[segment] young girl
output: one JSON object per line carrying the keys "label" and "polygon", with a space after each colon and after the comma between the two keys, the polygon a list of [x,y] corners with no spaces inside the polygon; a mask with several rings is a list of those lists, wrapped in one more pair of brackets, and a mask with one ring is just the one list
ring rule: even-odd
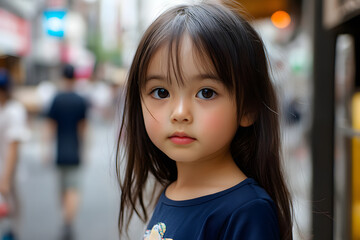
{"label": "young girl", "polygon": [[[118,149],[125,148],[125,155],[118,152],[117,161],[117,174],[122,189],[119,218],[120,231],[124,230],[133,212],[140,216],[144,221],[148,220],[148,211],[143,192],[151,174],[163,188],[143,239],[171,239],[175,240],[198,239],[292,239],[291,204],[280,166],[279,128],[276,96],[268,74],[266,54],[261,39],[247,21],[235,11],[219,4],[201,3],[175,7],[162,14],[146,31],[139,45],[129,72],[123,120],[118,141]],[[126,170],[121,170],[120,155],[127,161]]]}

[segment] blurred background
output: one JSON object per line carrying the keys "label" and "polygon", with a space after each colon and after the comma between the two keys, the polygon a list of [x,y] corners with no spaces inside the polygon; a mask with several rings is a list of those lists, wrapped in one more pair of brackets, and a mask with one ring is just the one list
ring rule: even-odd
{"label": "blurred background", "polygon": [[[121,115],[120,106],[122,101],[121,94],[128,69],[138,42],[143,32],[159,13],[177,3],[195,1],[151,0],[0,0],[0,67],[9,71],[12,79],[12,96],[23,104],[27,112],[27,123],[31,134],[20,146],[16,182],[21,208],[19,227],[19,239],[30,240],[57,240],[61,229],[62,220],[57,171],[46,153],[50,145],[46,137],[45,114],[61,84],[61,67],[65,62],[75,65],[76,91],[90,102],[89,116],[84,146],[83,183],[80,190],[81,200],[75,223],[76,240],[118,239],[141,239],[145,225],[136,219],[131,224],[129,236],[118,236],[117,219],[119,204],[119,192],[115,172],[116,139]],[[360,84],[359,74],[360,0],[237,0],[251,16],[253,26],[259,31],[267,47],[274,82],[279,91],[281,110],[283,147],[285,172],[294,202],[294,239],[360,239],[360,109],[358,88]]]}

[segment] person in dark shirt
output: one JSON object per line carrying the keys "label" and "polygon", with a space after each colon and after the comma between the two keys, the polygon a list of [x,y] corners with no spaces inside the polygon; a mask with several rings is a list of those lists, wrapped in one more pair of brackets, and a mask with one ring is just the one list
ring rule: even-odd
{"label": "person in dark shirt", "polygon": [[63,69],[64,85],[64,91],[59,92],[54,98],[47,115],[50,128],[56,137],[56,165],[59,172],[61,185],[63,209],[64,221],[64,234],[63,239],[72,239],[73,233],[72,224],[75,217],[79,199],[78,191],[80,178],[81,152],[82,144],[86,126],[86,117],[88,105],[86,99],[79,95],[74,91],[75,79],[75,68],[71,65],[65,65]]}
{"label": "person in dark shirt", "polygon": [[[157,201],[144,236],[144,240],[162,239],[169,240],[292,240],[292,207],[290,195],[285,182],[281,164],[278,104],[275,91],[269,75],[265,48],[259,35],[239,11],[220,3],[201,2],[193,4],[176,6],[164,12],[146,30],[139,44],[128,74],[122,124],[118,138],[117,173],[121,190],[119,221],[120,232],[124,231],[129,222],[128,217],[135,213],[147,223],[151,211],[148,204]],[[154,188],[161,186],[162,192],[159,199],[154,193],[148,203],[146,197],[150,179],[155,179]]]}

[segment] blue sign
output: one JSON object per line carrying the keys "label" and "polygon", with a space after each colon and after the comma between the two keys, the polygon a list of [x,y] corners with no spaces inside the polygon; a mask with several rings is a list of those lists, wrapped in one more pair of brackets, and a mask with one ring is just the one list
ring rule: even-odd
{"label": "blue sign", "polygon": [[65,27],[64,19],[66,14],[66,10],[48,10],[44,12],[44,19],[45,31],[46,31],[48,35],[62,38],[64,35],[64,25]]}

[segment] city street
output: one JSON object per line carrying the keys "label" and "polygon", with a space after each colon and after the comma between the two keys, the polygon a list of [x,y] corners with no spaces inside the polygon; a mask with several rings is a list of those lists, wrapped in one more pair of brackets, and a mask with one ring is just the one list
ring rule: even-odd
{"label": "city street", "polygon": [[[116,133],[112,124],[103,120],[95,120],[90,120],[85,147],[85,159],[82,170],[83,184],[81,190],[81,202],[75,225],[76,239],[81,240],[108,240],[119,239],[117,228],[117,221],[119,201],[119,192],[116,180],[115,165],[115,137]],[[62,219],[60,205],[59,189],[56,170],[52,162],[45,163],[43,156],[43,150],[44,120],[40,117],[36,116],[31,118],[29,123],[32,135],[30,140],[23,144],[21,148],[20,159],[17,178],[17,184],[21,206],[20,235],[20,240],[58,240],[61,233],[62,225]],[[121,239],[140,239],[143,231],[143,225],[137,224],[131,228],[129,237],[121,237]]]}
{"label": "city street", "polygon": [[[124,213],[124,223],[130,227],[123,235],[119,235],[118,220],[121,193],[116,172],[116,141],[123,108],[130,121],[135,121],[134,141],[143,134],[144,127],[138,128],[140,119],[130,114],[142,105],[144,111],[159,129],[165,129],[162,123],[165,109],[173,116],[178,109],[198,116],[190,130],[177,127],[174,131],[187,132],[197,141],[181,135],[165,139],[173,141],[170,148],[180,143],[192,143],[203,148],[202,138],[215,146],[219,140],[205,137],[227,135],[228,127],[217,123],[230,120],[221,113],[230,107],[227,103],[213,104],[212,97],[236,96],[237,119],[246,132],[254,131],[252,136],[232,141],[229,155],[241,150],[241,155],[254,156],[256,160],[235,159],[238,166],[246,166],[242,171],[262,184],[283,213],[291,212],[293,222],[279,212],[280,232],[292,226],[293,240],[324,239],[360,239],[360,155],[358,141],[360,126],[360,59],[360,0],[263,0],[255,1],[123,0],[0,0],[0,240],[8,240],[14,224],[15,240],[63,240],[64,233],[74,231],[75,240],[143,240],[146,226],[135,213],[130,223],[126,224],[129,212]],[[62,209],[61,179],[55,161],[57,136],[66,162],[78,161],[70,148],[77,148],[77,141],[73,141],[76,130],[84,134],[81,124],[74,118],[84,119],[84,111],[75,110],[73,115],[68,112],[77,106],[72,99],[67,106],[64,100],[50,108],[56,93],[73,91],[85,98],[89,105],[88,124],[84,139],[79,189],[80,201],[73,227],[69,228],[63,219],[72,219],[72,205],[77,203],[77,195],[69,193],[66,198],[66,215]],[[171,176],[177,199],[207,194],[207,189],[223,189],[229,181],[218,171],[219,182],[206,170],[216,165],[210,165],[203,168],[184,168],[184,182],[181,176]],[[142,194],[148,216],[151,217],[157,198],[151,187],[163,187],[155,179],[167,174],[168,169],[162,169],[164,164],[156,162],[152,169],[159,171],[148,175],[144,191],[137,190],[139,183],[136,178],[126,190]],[[54,119],[71,119],[60,126],[71,130],[59,130],[68,137],[49,135],[44,113],[53,108],[60,114],[47,114]],[[193,85],[192,76],[216,75],[218,86],[226,85],[226,95],[206,80],[201,88]],[[147,96],[163,99],[156,91],[163,88],[169,93],[161,111],[145,102]],[[167,84],[153,84],[151,94],[143,94],[149,79],[160,74]],[[159,55],[172,41],[176,42],[177,51]],[[200,160],[221,156],[212,149],[202,149],[206,156]],[[139,155],[153,147],[153,143],[137,141],[142,147]],[[144,174],[135,157],[134,175]],[[168,225],[167,236],[161,233],[164,239],[177,237],[169,232],[169,223],[161,218],[161,222]],[[223,171],[236,172],[221,161],[219,165]],[[183,107],[177,100],[178,94],[187,101]],[[6,217],[9,213],[20,214],[15,220]],[[21,105],[26,109],[30,134],[26,130],[26,115]],[[72,95],[73,100],[78,99],[83,110],[87,104]],[[147,124],[147,131],[158,131],[151,124]],[[201,95],[208,87],[214,95]],[[158,149],[149,158],[157,160]],[[173,80],[180,80],[181,84],[172,86]],[[160,148],[176,161],[178,152],[173,156]],[[289,195],[292,207],[285,205]],[[203,189],[202,181],[212,187]],[[200,74],[190,74],[188,70],[196,70]],[[275,119],[280,121],[280,133],[277,127]],[[224,17],[226,12],[237,16]],[[77,174],[68,182],[77,181]],[[242,148],[249,144],[257,148]],[[277,168],[280,160],[283,168]],[[194,153],[189,144],[190,154]],[[230,10],[222,13],[223,8]]]}

